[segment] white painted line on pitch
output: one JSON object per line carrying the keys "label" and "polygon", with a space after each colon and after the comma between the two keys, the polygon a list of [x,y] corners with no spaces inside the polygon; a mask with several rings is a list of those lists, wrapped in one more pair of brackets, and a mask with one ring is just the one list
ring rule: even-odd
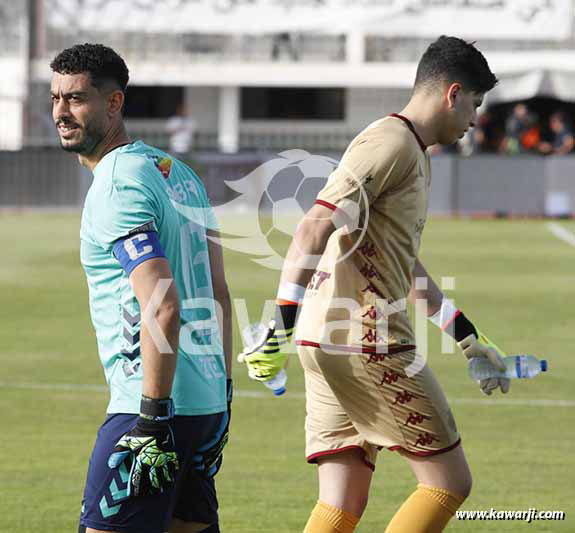
{"label": "white painted line on pitch", "polygon": [[[575,407],[575,401],[571,400],[535,399],[516,399],[510,398],[499,397],[495,398],[451,398],[447,400],[452,404],[457,405],[478,405],[495,406],[499,405],[516,406],[547,407],[567,407],[571,408]],[[108,393],[108,387],[103,385],[87,384],[68,384],[64,383],[60,384],[38,383],[16,383],[0,382],[0,389],[48,390],[55,391],[90,391],[104,393]],[[234,390],[234,395],[241,398],[246,398],[265,399],[274,398],[272,392],[267,390],[241,390]],[[305,399],[305,393],[302,391],[292,391],[288,390],[282,398],[291,399]]]}
{"label": "white painted line on pitch", "polygon": [[556,223],[552,222],[548,222],[546,225],[547,229],[556,237],[571,246],[575,248],[575,232],[570,231],[564,227]]}
{"label": "white painted line on pitch", "polygon": [[0,382],[0,388],[11,389],[41,390],[64,391],[85,391],[87,390],[97,392],[108,392],[108,387],[103,385],[83,384],[68,384],[64,383],[60,384],[40,383],[14,383]]}

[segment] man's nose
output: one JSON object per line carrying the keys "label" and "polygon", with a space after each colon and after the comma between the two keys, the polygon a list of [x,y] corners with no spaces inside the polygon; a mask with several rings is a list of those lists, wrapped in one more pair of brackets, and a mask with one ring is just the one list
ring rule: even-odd
{"label": "man's nose", "polygon": [[53,101],[53,108],[52,112],[54,120],[57,121],[70,116],[69,110],[69,106],[67,104],[66,100],[62,98]]}

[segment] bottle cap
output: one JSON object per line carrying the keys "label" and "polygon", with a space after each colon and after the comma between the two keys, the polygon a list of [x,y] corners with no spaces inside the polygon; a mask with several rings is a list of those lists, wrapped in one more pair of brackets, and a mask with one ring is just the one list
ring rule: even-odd
{"label": "bottle cap", "polygon": [[282,388],[274,389],[273,388],[273,392],[275,396],[279,396],[283,395],[286,391],[286,388],[284,387],[280,387]]}
{"label": "bottle cap", "polygon": [[547,360],[541,360],[540,363],[540,367],[542,372],[546,372],[548,368]]}

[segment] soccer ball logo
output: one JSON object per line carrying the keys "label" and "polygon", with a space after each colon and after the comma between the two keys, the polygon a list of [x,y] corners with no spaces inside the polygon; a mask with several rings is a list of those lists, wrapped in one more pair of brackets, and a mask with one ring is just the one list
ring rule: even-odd
{"label": "soccer ball logo", "polygon": [[287,161],[287,165],[272,176],[260,199],[258,207],[258,220],[261,231],[271,248],[281,256],[285,254],[286,248],[295,233],[298,223],[312,206],[319,191],[324,187],[329,175],[337,165],[337,161],[328,158],[306,154],[303,159],[293,158]]}
{"label": "soccer ball logo", "polygon": [[[311,154],[303,150],[288,150],[265,162],[240,180],[226,182],[227,186],[240,194],[232,201],[214,209],[221,225],[219,244],[229,249],[250,255],[257,264],[281,271],[287,249],[296,230],[298,224],[314,203],[318,193],[325,185],[330,175],[339,164],[336,160],[323,156]],[[354,243],[358,244],[365,232],[367,225],[367,196],[360,186],[359,203],[351,202],[351,209],[346,208],[346,214],[337,210],[330,216],[336,228],[354,235]],[[246,217],[230,217],[229,212],[235,208],[240,212],[246,213]],[[351,249],[342,259],[352,253],[356,246]],[[362,211],[364,216],[360,217]]]}

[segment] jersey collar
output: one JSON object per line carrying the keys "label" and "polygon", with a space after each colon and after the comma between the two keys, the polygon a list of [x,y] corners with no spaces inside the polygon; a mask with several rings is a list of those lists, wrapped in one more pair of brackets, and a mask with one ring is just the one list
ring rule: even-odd
{"label": "jersey collar", "polygon": [[404,116],[396,113],[394,113],[389,116],[397,118],[403,121],[411,131],[414,135],[419,145],[423,152],[426,152],[427,147],[422,140],[420,136],[419,136],[410,120]]}

